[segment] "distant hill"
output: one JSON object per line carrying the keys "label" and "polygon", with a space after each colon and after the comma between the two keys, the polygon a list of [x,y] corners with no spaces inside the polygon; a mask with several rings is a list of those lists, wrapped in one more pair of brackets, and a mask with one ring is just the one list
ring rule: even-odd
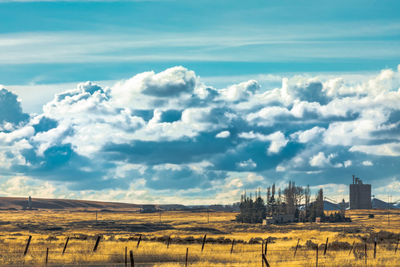
{"label": "distant hill", "polygon": [[[61,199],[32,198],[32,209],[66,210],[97,210],[106,212],[121,211],[137,211],[143,208],[143,206],[153,206],[155,211],[162,211],[174,210],[176,211],[191,210],[193,209],[185,205],[177,204],[160,204],[162,205],[154,204],[147,205],[139,204],[124,203],[114,202],[107,202],[83,200]],[[28,198],[14,197],[0,197],[0,210],[20,210],[27,209],[28,203]]]}
{"label": "distant hill", "polygon": [[[376,198],[371,199],[372,209],[388,209],[386,208],[395,209],[400,208],[400,203],[390,203],[390,204],[386,202]],[[324,203],[324,210],[340,210],[340,208],[339,204],[335,204],[331,202],[325,200]],[[349,204],[350,203],[346,202],[346,209],[349,208]]]}
{"label": "distant hill", "polygon": [[[68,210],[95,210],[112,212],[113,211],[138,211],[144,206],[140,204],[136,204],[113,202],[107,202],[83,200],[61,199],[32,198],[32,209]],[[202,205],[188,206],[177,204],[166,204],[158,205],[154,205],[155,210],[162,210],[201,211],[214,211],[237,212],[239,211],[239,205]],[[26,209],[28,205],[28,202],[27,198],[15,197],[0,197],[0,210],[19,210]],[[372,201],[372,208],[375,209],[400,208],[400,203],[389,204],[381,200],[374,198]],[[324,200],[324,210],[331,211],[340,210],[340,205]],[[346,208],[348,208],[348,203],[346,203]],[[300,207],[301,209],[305,207]]]}
{"label": "distant hill", "polygon": [[326,200],[324,200],[324,210],[329,211],[340,210],[340,205],[338,204],[333,203]]}
{"label": "distant hill", "polygon": [[375,198],[373,198],[371,202],[372,202],[372,208],[375,209],[386,209],[391,208],[389,209],[399,208],[399,206],[395,204],[391,203],[388,203],[379,199]]}
{"label": "distant hill", "polygon": [[[92,201],[82,200],[60,199],[52,199],[36,198],[32,198],[32,209],[66,209],[89,210],[137,210],[141,208],[141,205],[125,203],[109,202]],[[27,198],[11,197],[0,197],[0,209],[4,210],[15,209],[19,210],[27,208],[28,203]]]}

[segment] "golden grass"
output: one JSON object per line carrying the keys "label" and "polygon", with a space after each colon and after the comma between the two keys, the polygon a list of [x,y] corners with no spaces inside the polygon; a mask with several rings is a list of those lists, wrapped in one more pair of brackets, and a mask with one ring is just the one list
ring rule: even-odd
{"label": "golden grass", "polygon": [[[252,244],[246,243],[254,238],[266,239],[271,236],[272,240],[268,245],[267,258],[271,266],[316,266],[316,249],[304,247],[307,240],[323,245],[328,237],[330,243],[336,241],[361,244],[349,256],[349,249],[330,250],[329,245],[325,257],[322,245],[319,250],[318,259],[319,266],[365,266],[365,261],[362,238],[381,231],[400,234],[400,211],[390,211],[389,222],[387,211],[372,210],[348,211],[353,223],[303,223],[275,226],[268,226],[234,223],[235,213],[216,212],[212,213],[166,212],[161,214],[161,224],[159,213],[146,214],[134,213],[98,213],[98,221],[95,222],[95,212],[47,211],[0,211],[0,266],[11,265],[26,265],[37,266],[45,263],[46,248],[49,248],[49,265],[73,264],[123,266],[125,247],[133,252],[135,262],[144,266],[181,266],[185,263],[186,249],[189,248],[189,266],[261,266],[261,244]],[[368,242],[367,266],[400,266],[400,251],[395,253],[395,239],[389,242],[378,240],[377,257],[373,259],[373,243]],[[230,253],[231,243],[206,243],[203,251],[201,251],[201,243],[176,243],[177,238],[191,237],[200,241],[205,233],[209,240],[222,238],[239,241],[244,243],[235,243],[233,253]],[[159,242],[153,239],[170,235],[173,241],[167,249],[166,242]],[[32,235],[32,240],[27,256],[22,256],[29,235]],[[97,234],[103,236],[96,252],[92,252]],[[62,250],[67,236],[71,237],[66,253],[62,256]],[[294,258],[294,248],[299,238],[301,246]],[[139,233],[143,236],[139,248],[136,247]],[[369,218],[367,214],[374,214],[374,218]]]}

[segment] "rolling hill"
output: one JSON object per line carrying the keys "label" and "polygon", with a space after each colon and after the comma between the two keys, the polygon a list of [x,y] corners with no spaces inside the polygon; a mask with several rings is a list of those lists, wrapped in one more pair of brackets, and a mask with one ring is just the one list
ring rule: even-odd
{"label": "rolling hill", "polygon": [[[90,201],[86,200],[59,199],[32,198],[32,209],[55,209],[59,210],[61,209],[84,210],[136,210],[140,209],[143,205],[125,203],[111,202]],[[27,198],[15,197],[0,197],[0,210],[6,210],[15,209],[17,210],[26,209],[28,205],[28,201]]]}

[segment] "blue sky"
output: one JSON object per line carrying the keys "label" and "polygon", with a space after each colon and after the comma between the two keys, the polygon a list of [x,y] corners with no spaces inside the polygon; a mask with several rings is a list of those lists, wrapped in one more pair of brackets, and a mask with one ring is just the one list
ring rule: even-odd
{"label": "blue sky", "polygon": [[137,202],[163,201],[185,203],[233,202],[244,189],[252,190],[275,182],[285,184],[290,178],[303,185],[310,184],[315,189],[322,185],[335,200],[347,196],[346,185],[354,173],[374,185],[376,195],[395,194],[400,190],[399,164],[400,151],[399,128],[399,107],[400,21],[398,1],[98,1],[0,1],[0,87],[5,88],[0,94],[0,193],[4,195],[38,195]]}

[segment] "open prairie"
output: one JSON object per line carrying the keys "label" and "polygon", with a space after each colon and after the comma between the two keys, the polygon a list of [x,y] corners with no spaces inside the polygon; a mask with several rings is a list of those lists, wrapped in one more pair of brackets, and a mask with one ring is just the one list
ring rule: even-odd
{"label": "open prairie", "polygon": [[[0,211],[0,265],[31,266],[45,265],[47,253],[48,266],[66,266],[70,265],[95,266],[125,266],[125,247],[127,251],[127,261],[130,266],[130,250],[136,266],[185,266],[187,251],[188,265],[193,266],[262,266],[262,253],[263,243],[267,243],[266,258],[270,266],[316,266],[318,257],[318,266],[393,266],[399,265],[400,253],[397,249],[400,231],[400,211],[369,210],[347,211],[353,222],[349,223],[303,223],[267,226],[237,223],[233,221],[237,214],[225,212],[184,212],[142,213],[125,211],[115,212],[97,212],[97,221],[95,211],[82,211],[17,210],[13,211]],[[24,253],[29,236],[33,237],[24,257]],[[98,236],[101,236],[96,251],[94,249]],[[67,246],[63,252],[67,238],[69,238]],[[378,244],[374,252],[374,241]],[[325,245],[328,238],[328,245],[325,252]],[[365,258],[365,245],[368,250]],[[206,234],[204,248],[203,241]]]}

